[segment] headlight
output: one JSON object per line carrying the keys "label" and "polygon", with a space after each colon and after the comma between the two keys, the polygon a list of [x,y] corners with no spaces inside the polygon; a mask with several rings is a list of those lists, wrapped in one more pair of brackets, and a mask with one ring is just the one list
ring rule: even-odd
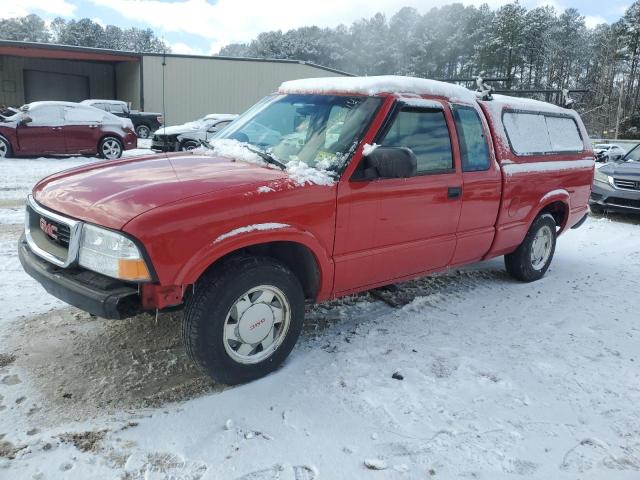
{"label": "headlight", "polygon": [[79,252],[79,265],[87,269],[115,278],[128,281],[147,281],[151,279],[149,271],[138,247],[128,238],[116,232],[91,225],[85,224],[82,230],[82,235]]}
{"label": "headlight", "polygon": [[595,181],[610,184],[609,176],[598,169],[596,168],[594,176]]}

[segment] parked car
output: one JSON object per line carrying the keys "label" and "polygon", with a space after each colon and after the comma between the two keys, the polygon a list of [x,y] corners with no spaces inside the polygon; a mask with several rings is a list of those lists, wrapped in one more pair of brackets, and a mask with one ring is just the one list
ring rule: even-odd
{"label": "parked car", "polygon": [[150,138],[152,132],[161,127],[164,123],[164,119],[162,113],[147,112],[143,112],[135,110],[130,110],[127,102],[116,100],[105,100],[91,99],[80,102],[83,104],[92,106],[108,112],[120,117],[129,118],[133,123],[137,137],[144,139]]}
{"label": "parked car", "polygon": [[203,118],[177,126],[162,127],[153,134],[151,148],[155,151],[160,151],[164,152],[173,151],[188,151],[200,146],[203,141],[207,141],[212,138],[215,134],[239,116],[232,114],[209,114]]}
{"label": "parked car", "polygon": [[[18,248],[23,268],[57,298],[104,318],[125,318],[140,313],[184,306],[183,340],[192,359],[218,382],[231,384],[249,381],[276,369],[290,353],[302,329],[306,300],[320,302],[504,254],[507,272],[520,281],[529,282],[543,278],[553,258],[557,235],[581,225],[587,216],[594,166],[593,152],[579,114],[546,103],[497,95],[485,101],[463,87],[422,79],[386,76],[378,77],[308,79],[284,83],[278,91],[238,118],[212,141],[213,151],[181,152],[139,158],[115,165],[96,164],[54,175],[39,182],[28,199],[25,231]],[[267,129],[278,134],[263,136],[259,145],[250,134]]]}
{"label": "parked car", "polygon": [[640,214],[640,144],[631,149],[620,161],[607,163],[596,170],[590,200],[591,210],[597,213],[605,211],[620,211]]}
{"label": "parked car", "polygon": [[596,157],[596,162],[602,162],[617,161],[621,159],[627,153],[624,149],[617,145],[609,144],[598,144],[594,146],[594,153]]}
{"label": "parked car", "polygon": [[0,106],[0,120],[13,115],[19,112],[19,110],[12,107]]}
{"label": "parked car", "polygon": [[0,120],[0,157],[48,155],[97,155],[106,159],[115,159],[120,158],[124,150],[136,148],[137,140],[130,120],[120,118],[90,106],[76,103],[75,102],[34,102],[23,106],[18,113]]}

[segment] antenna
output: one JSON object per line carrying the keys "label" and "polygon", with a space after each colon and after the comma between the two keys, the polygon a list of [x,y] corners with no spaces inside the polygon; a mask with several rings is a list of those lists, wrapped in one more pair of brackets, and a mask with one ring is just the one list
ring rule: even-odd
{"label": "antenna", "polygon": [[166,111],[165,88],[166,66],[166,43],[163,36],[162,40],[163,44],[162,69],[162,103],[163,125],[163,135],[166,135],[167,116]]}

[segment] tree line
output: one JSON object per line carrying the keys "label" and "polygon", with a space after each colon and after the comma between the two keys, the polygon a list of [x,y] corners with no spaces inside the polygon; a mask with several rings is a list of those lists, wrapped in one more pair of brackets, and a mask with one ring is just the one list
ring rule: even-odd
{"label": "tree line", "polygon": [[[397,74],[439,79],[470,78],[480,75],[508,80],[492,84],[498,89],[535,90],[589,89],[587,93],[573,93],[574,107],[582,114],[590,133],[597,136],[613,136],[618,124],[621,137],[640,137],[640,117],[638,113],[640,90],[640,1],[633,2],[618,22],[588,28],[583,17],[577,9],[571,8],[560,12],[549,6],[527,9],[517,1],[492,10],[487,4],[477,7],[456,3],[432,9],[423,14],[406,6],[389,18],[381,14],[334,28],[304,27],[293,30],[264,32],[248,43],[228,45],[221,50],[220,55],[265,58],[283,58],[307,61],[362,75]],[[526,95],[548,101],[560,101],[560,94],[545,93]]]}
{"label": "tree line", "polygon": [[4,19],[0,20],[0,38],[7,40],[62,44],[66,45],[99,48],[147,53],[155,53],[170,52],[170,48],[149,29],[131,28],[125,29],[112,25],[103,26],[88,18],[76,20],[66,20],[60,17],[54,19],[48,27],[42,18],[34,14],[23,17]]}
{"label": "tree line", "polygon": [[[621,137],[640,138],[640,0],[631,5],[617,22],[588,28],[578,9],[571,8],[560,12],[549,6],[527,9],[517,1],[494,10],[485,4],[478,7],[456,3],[431,9],[424,14],[407,6],[388,18],[382,13],[331,29],[307,26],[284,32],[272,31],[261,33],[250,42],[226,45],[218,54],[228,56],[302,60],[361,75],[397,74],[439,79],[490,77],[507,79],[493,84],[496,88],[510,90],[537,90],[588,89],[587,93],[574,93],[575,107],[582,115],[590,133],[597,136],[613,136],[617,128]],[[170,52],[168,46],[149,29],[105,27],[87,18],[78,20],[53,19],[49,27],[37,14],[24,17],[0,20],[0,38],[23,41],[44,42],[142,52]],[[528,96],[548,101],[559,101],[559,94],[541,93]]]}

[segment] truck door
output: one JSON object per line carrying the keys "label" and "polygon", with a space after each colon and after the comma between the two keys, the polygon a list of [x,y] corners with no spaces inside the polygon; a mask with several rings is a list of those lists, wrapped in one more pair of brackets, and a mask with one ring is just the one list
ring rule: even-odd
{"label": "truck door", "polygon": [[63,127],[63,110],[60,105],[40,105],[28,110],[25,115],[32,119],[30,122],[17,126],[16,131],[21,154],[26,155],[59,154],[66,154]]}
{"label": "truck door", "polygon": [[462,205],[458,227],[458,236],[455,254],[451,264],[462,264],[480,260],[490,250],[495,234],[495,227],[501,199],[502,181],[500,169],[495,159],[489,129],[479,108],[468,105],[452,105],[453,114],[460,152],[463,184],[462,193]]}
{"label": "truck door", "polygon": [[334,253],[335,268],[334,292],[338,294],[382,284],[445,267],[452,259],[456,243],[456,233],[461,207],[462,178],[455,157],[450,133],[453,129],[453,118],[448,108],[421,108],[397,104],[376,138],[376,143],[385,146],[402,146],[412,148],[418,160],[418,175],[407,179],[365,179],[355,173],[348,181],[341,181],[338,188],[336,238]]}

